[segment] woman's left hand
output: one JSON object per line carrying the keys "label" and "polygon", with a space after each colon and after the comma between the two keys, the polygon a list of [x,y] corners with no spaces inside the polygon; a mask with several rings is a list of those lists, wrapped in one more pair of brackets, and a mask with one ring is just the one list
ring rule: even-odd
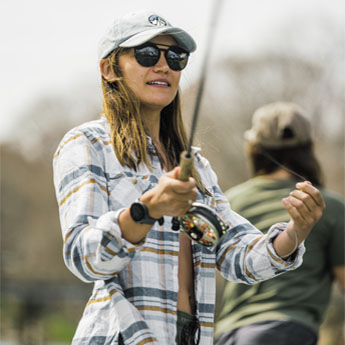
{"label": "woman's left hand", "polygon": [[290,232],[289,237],[296,235],[290,233],[296,231],[298,244],[305,240],[314,226],[321,217],[326,206],[320,191],[316,188],[308,181],[304,181],[296,184],[296,190],[292,191],[287,198],[282,199],[282,202],[285,208],[288,212],[291,218],[288,224],[287,231]]}

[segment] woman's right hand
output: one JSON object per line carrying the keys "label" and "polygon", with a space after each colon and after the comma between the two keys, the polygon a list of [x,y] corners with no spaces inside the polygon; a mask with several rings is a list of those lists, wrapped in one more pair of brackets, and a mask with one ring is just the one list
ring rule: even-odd
{"label": "woman's right hand", "polygon": [[157,219],[163,216],[182,216],[190,209],[191,203],[195,201],[197,196],[197,189],[195,181],[191,176],[188,181],[182,181],[177,178],[180,171],[180,167],[176,167],[162,176],[156,186],[142,195],[140,199],[148,208],[150,216]]}

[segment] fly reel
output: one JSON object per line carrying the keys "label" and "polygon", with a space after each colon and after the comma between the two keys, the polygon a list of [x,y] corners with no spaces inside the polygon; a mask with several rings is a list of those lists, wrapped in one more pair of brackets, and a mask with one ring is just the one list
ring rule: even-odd
{"label": "fly reel", "polygon": [[224,222],[217,216],[213,209],[201,203],[194,202],[189,210],[185,215],[178,217],[173,217],[173,224],[172,229],[177,231],[181,227],[184,232],[193,240],[203,246],[208,247],[215,247],[226,232],[228,228]]}

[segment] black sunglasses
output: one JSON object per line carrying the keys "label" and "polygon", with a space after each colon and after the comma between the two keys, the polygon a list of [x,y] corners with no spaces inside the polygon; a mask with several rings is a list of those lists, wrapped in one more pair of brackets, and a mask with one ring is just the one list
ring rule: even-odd
{"label": "black sunglasses", "polygon": [[186,67],[188,61],[189,53],[183,49],[177,46],[171,46],[163,44],[158,44],[161,46],[165,46],[169,48],[166,49],[159,48],[156,44],[152,43],[146,43],[140,46],[134,47],[134,51],[135,57],[137,61],[141,66],[148,67],[152,67],[158,62],[160,58],[161,52],[163,52],[169,68],[175,71],[180,71]]}

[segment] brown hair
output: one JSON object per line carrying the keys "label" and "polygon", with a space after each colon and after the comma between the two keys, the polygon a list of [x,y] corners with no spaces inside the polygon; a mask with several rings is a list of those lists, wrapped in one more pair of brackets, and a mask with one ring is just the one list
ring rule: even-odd
{"label": "brown hair", "polygon": [[255,176],[257,176],[271,173],[280,168],[282,168],[293,174],[300,176],[318,186],[323,187],[323,178],[320,165],[314,153],[313,146],[313,142],[306,143],[308,144],[285,148],[273,149],[264,148],[259,145],[247,143],[248,152],[253,172]]}
{"label": "brown hair", "polygon": [[[141,117],[140,106],[140,101],[123,79],[121,71],[119,67],[118,58],[120,54],[128,52],[129,48],[117,48],[108,57],[112,71],[116,77],[111,82],[102,77],[102,89],[104,97],[104,114],[107,119],[110,126],[110,131],[112,143],[117,157],[121,165],[137,170],[139,164],[143,163],[151,170],[152,166],[149,158],[145,128]],[[160,120],[160,138],[167,153],[169,165],[174,166],[178,165],[180,160],[180,155],[187,147],[187,137],[182,118],[179,92],[178,91],[173,101],[162,110]],[[194,167],[192,175],[196,182],[198,187],[203,193],[210,194],[203,185],[200,177]]]}

